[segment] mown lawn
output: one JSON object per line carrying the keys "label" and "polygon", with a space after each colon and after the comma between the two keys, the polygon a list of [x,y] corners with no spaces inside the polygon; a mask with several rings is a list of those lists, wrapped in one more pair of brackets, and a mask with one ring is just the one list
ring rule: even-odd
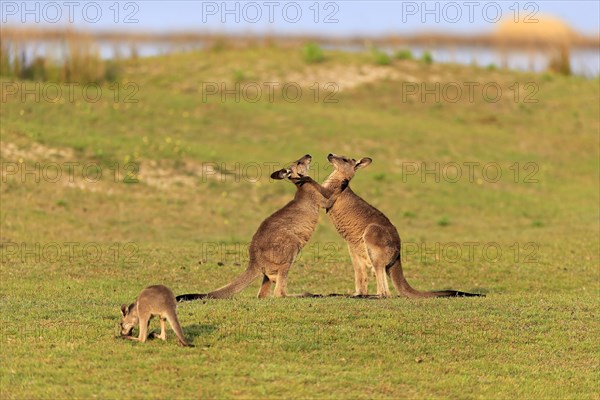
{"label": "mown lawn", "polygon": [[[262,48],[171,55],[128,62],[119,85],[135,83],[137,103],[126,103],[104,85],[100,101],[90,103],[76,90],[74,100],[47,101],[3,95],[0,132],[2,172],[1,191],[1,398],[312,398],[599,398],[599,306],[599,81],[579,78],[402,61],[376,69],[366,55],[330,52],[324,64],[306,66],[298,49]],[[313,176],[322,182],[328,171],[326,157],[331,152],[375,160],[352,181],[353,189],[388,215],[402,236],[405,274],[414,287],[425,290],[450,288],[485,293],[485,298],[419,300],[290,299],[255,300],[258,282],[232,300],[184,303],[178,307],[180,322],[195,348],[179,348],[170,329],[167,343],[155,340],[143,345],[115,339],[120,304],[132,301],[143,287],[161,282],[179,293],[211,290],[223,285],[245,268],[245,249],[260,222],[294,196],[291,183],[268,180],[268,172],[307,153],[313,154]],[[353,273],[346,247],[323,212],[317,231],[290,273],[289,292],[352,293]],[[302,81],[303,99],[287,102],[279,91],[271,102],[264,94],[257,102],[205,94],[206,83],[239,84]],[[465,92],[456,102],[407,94],[402,79],[421,84],[497,84],[503,91],[497,102],[478,91],[471,102]],[[337,103],[327,103],[303,82],[338,83]],[[350,82],[377,73],[383,68],[384,75],[357,86]],[[22,88],[31,82],[8,82]],[[537,102],[524,101],[529,92]],[[515,82],[521,90],[515,100]],[[63,175],[54,180],[56,167]]]}

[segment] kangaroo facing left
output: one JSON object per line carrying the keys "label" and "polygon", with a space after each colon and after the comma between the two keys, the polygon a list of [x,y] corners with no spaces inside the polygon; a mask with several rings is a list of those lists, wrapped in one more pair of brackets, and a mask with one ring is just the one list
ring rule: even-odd
{"label": "kangaroo facing left", "polygon": [[322,185],[326,188],[335,191],[337,187],[347,186],[343,192],[328,211],[330,218],[337,230],[347,243],[355,273],[355,297],[368,297],[367,269],[369,265],[375,274],[377,285],[377,297],[391,297],[386,276],[386,271],[399,293],[405,297],[418,298],[430,297],[483,296],[483,295],[451,290],[447,290],[430,292],[417,290],[411,287],[404,277],[401,260],[401,241],[397,229],[385,215],[352,191],[348,185],[357,171],[371,164],[372,159],[367,157],[357,160],[329,153],[328,160],[333,166],[334,170]]}
{"label": "kangaroo facing left", "polygon": [[[142,290],[135,303],[128,305],[124,304],[121,306],[122,318],[120,325],[120,333],[122,337],[132,340],[137,340],[141,342],[146,342],[148,335],[148,329],[150,321],[154,316],[159,316],[161,325],[161,332],[159,336],[154,332],[154,336],[166,341],[166,321],[168,320],[178,339],[180,345],[192,347],[185,339],[176,312],[176,307],[177,303],[173,292],[167,287],[163,285],[153,285]],[[139,337],[134,337],[131,335],[133,330],[139,324]]]}

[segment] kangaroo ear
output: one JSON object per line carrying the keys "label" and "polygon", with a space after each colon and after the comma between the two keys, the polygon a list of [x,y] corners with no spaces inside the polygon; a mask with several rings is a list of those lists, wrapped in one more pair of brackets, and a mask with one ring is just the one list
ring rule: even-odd
{"label": "kangaroo ear", "polygon": [[372,160],[371,158],[365,157],[364,157],[356,163],[354,169],[357,170],[361,168],[363,168],[371,164]]}
{"label": "kangaroo ear", "polygon": [[121,307],[121,311],[124,318],[127,315],[128,311],[128,306],[126,304],[122,304]]}
{"label": "kangaroo ear", "polygon": [[287,169],[282,169],[277,171],[276,171],[271,174],[271,178],[273,179],[280,180],[285,178],[289,176],[290,175],[290,171]]}

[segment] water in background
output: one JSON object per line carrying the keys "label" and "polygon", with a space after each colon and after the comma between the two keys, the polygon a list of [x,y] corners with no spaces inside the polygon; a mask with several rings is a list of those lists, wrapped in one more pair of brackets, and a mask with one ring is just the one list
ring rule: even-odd
{"label": "water in background", "polygon": [[[456,63],[466,65],[474,65],[485,67],[492,65],[499,67],[504,67],[502,54],[497,49],[481,47],[436,47],[426,48],[418,46],[408,46],[416,59],[420,58],[425,51],[429,51],[433,56],[434,62],[445,63]],[[571,49],[569,57],[572,71],[574,75],[590,78],[600,77],[600,49]],[[509,69],[524,71],[542,72],[547,70],[550,60],[550,54],[538,52],[530,54],[524,51],[512,50],[504,58]],[[136,47],[137,53],[140,57],[147,57],[185,51],[201,50],[205,47],[202,43],[193,45],[181,45],[177,46],[167,45],[143,44]],[[366,51],[364,46],[322,46],[325,48],[356,52]],[[111,59],[114,55],[114,45],[102,47],[102,56]],[[128,54],[128,48],[121,48],[122,54]],[[383,49],[391,53],[398,49]]]}
{"label": "water in background", "polygon": [[[435,63],[453,63],[486,67],[492,65],[499,68],[504,67],[515,70],[541,72],[546,70],[550,61],[550,54],[539,52],[529,53],[524,51],[512,50],[503,56],[498,49],[486,47],[468,46],[438,47],[402,46],[411,50],[415,58],[420,58],[425,51],[430,51]],[[122,57],[129,58],[133,53],[138,57],[150,57],[175,53],[201,50],[207,46],[201,42],[183,44],[161,43],[138,43],[134,46],[129,43],[107,43],[99,42],[99,53],[102,58],[107,59]],[[572,73],[578,76],[593,78],[600,76],[600,49],[575,49],[570,50],[569,56]],[[67,51],[64,47],[52,42],[31,42],[26,45],[26,57],[30,60],[34,55],[41,56],[49,56],[59,59],[64,57]],[[366,51],[365,46],[343,46],[322,46],[326,49],[336,49],[344,51],[359,52]],[[390,53],[398,49],[384,48],[381,49]]]}
{"label": "water in background", "polygon": [[[542,72],[547,70],[551,56],[546,53],[537,52],[531,54],[525,51],[511,50],[504,57],[498,49],[477,46],[436,47],[406,46],[402,48],[410,49],[415,59],[419,59],[425,51],[430,52],[435,63],[454,63],[466,65],[474,65],[485,67],[492,65],[499,68],[506,67],[512,70]],[[600,76],[600,49],[571,49],[569,57],[572,73],[578,76],[593,78]],[[342,46],[338,49],[348,51],[365,51],[363,46]],[[399,49],[382,48],[390,54]],[[326,48],[334,49],[337,47],[327,46]]]}
{"label": "water in background", "polygon": [[[502,56],[498,50],[480,47],[461,47],[455,49],[441,48],[424,49],[422,48],[413,48],[412,50],[416,57],[420,57],[425,50],[429,50],[432,55],[435,62],[447,63],[449,62],[470,65],[476,65],[484,67],[491,65],[498,67],[503,67]],[[571,49],[569,56],[572,74],[589,78],[600,76],[600,50],[582,49]],[[510,69],[524,71],[544,72],[547,69],[550,59],[548,54],[538,52],[530,54],[524,51],[512,51],[506,55],[506,66]]]}

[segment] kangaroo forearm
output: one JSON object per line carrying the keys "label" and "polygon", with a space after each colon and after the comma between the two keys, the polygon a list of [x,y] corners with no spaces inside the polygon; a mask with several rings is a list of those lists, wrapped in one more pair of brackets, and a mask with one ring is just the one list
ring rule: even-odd
{"label": "kangaroo forearm", "polygon": [[319,193],[323,196],[324,200],[320,204],[321,207],[328,209],[332,207],[341,194],[345,191],[348,186],[348,181],[344,180],[339,184],[334,185],[332,188],[326,188],[322,186],[315,182],[319,189]]}

